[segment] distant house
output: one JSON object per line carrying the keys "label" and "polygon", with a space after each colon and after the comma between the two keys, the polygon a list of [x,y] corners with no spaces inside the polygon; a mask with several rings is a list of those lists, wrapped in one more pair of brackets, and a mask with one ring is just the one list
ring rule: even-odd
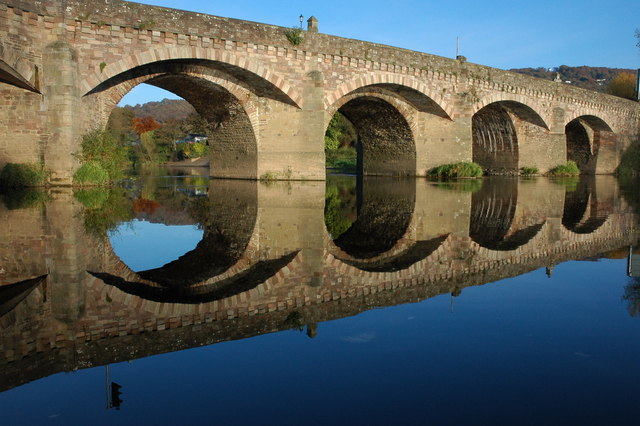
{"label": "distant house", "polygon": [[176,140],[176,144],[187,143],[206,142],[208,139],[206,135],[204,134],[197,134],[194,133],[190,134],[186,137],[177,141]]}

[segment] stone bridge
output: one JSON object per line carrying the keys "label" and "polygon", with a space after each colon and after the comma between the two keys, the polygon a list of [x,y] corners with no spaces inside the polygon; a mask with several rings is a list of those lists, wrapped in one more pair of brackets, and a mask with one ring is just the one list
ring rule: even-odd
{"label": "stone bridge", "polygon": [[424,175],[429,168],[445,163],[474,160],[490,171],[511,171],[527,165],[545,171],[569,159],[576,160],[583,173],[613,173],[623,149],[638,135],[640,109],[635,102],[466,62],[464,58],[452,59],[318,33],[317,21],[311,19],[302,43],[294,45],[286,39],[286,28],[114,0],[66,1],[5,0],[0,6],[0,167],[9,162],[42,162],[52,173],[52,183],[67,184],[76,168],[81,137],[87,130],[105,125],[112,109],[129,90],[143,82],[167,89],[189,101],[212,126],[211,172],[212,176],[255,179],[265,175],[285,179],[325,180],[324,132],[334,112],[341,111],[357,128],[362,171],[370,175]]}

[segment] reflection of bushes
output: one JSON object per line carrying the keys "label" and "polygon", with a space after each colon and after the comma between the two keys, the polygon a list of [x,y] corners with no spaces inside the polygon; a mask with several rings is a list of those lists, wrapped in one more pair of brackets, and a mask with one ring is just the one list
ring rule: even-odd
{"label": "reflection of bushes", "polygon": [[49,198],[45,191],[33,188],[21,188],[19,189],[12,189],[11,192],[0,193],[0,197],[7,208],[11,210],[16,209],[36,208],[44,205]]}
{"label": "reflection of bushes", "polygon": [[474,177],[481,177],[483,173],[482,167],[476,163],[470,162],[461,162],[459,163],[442,165],[431,169],[426,173],[430,176],[440,178]]}
{"label": "reflection of bushes", "polygon": [[348,179],[328,179],[327,184],[325,198],[325,207],[324,212],[326,228],[333,239],[337,238],[349,229],[355,219],[355,207],[356,202],[355,189],[355,178]]}
{"label": "reflection of bushes", "polygon": [[629,314],[633,317],[640,316],[640,277],[633,277],[625,288],[623,298],[623,300],[627,301],[627,307]]}
{"label": "reflection of bushes", "polygon": [[561,185],[565,186],[566,192],[575,192],[577,189],[580,179],[577,177],[564,177],[560,179],[554,179],[553,182]]}
{"label": "reflection of bushes", "polygon": [[621,194],[625,201],[633,208],[634,212],[640,214],[640,191],[637,190],[640,185],[640,180],[638,177],[634,177],[630,175],[623,175],[618,178],[618,180]]}
{"label": "reflection of bushes", "polygon": [[453,182],[452,181],[438,182],[435,185],[439,188],[459,192],[471,193],[475,193],[481,189],[483,184],[483,180],[477,179],[466,179]]}
{"label": "reflection of bushes", "polygon": [[7,163],[0,173],[0,187],[13,188],[31,187],[44,185],[47,177],[47,173],[40,164],[25,164]]}
{"label": "reflection of bushes", "polygon": [[75,192],[74,191],[74,196],[84,207],[92,209],[97,209],[102,207],[104,203],[108,200],[109,196],[109,191],[105,189],[81,189]]}
{"label": "reflection of bushes", "polygon": [[133,204],[131,200],[125,197],[124,190],[120,188],[94,188],[92,189],[75,191],[74,196],[83,204],[84,228],[87,233],[100,237],[105,237],[108,231],[112,230],[121,222],[130,221],[133,217]]}

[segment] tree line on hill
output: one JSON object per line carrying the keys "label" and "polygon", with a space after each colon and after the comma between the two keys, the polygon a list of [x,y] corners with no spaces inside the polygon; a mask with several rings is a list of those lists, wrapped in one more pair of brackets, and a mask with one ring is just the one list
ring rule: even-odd
{"label": "tree line on hill", "polygon": [[530,68],[510,69],[509,71],[544,79],[551,80],[556,80],[558,77],[563,83],[572,85],[581,88],[610,94],[629,99],[636,100],[635,94],[636,84],[636,71],[630,69],[599,67],[580,66],[576,67],[563,65],[553,68]]}

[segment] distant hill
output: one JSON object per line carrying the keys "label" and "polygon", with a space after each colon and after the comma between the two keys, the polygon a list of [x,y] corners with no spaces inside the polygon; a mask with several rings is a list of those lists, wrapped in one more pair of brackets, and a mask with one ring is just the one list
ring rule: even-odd
{"label": "distant hill", "polygon": [[195,112],[194,108],[185,100],[173,100],[165,99],[158,102],[148,102],[144,104],[138,104],[134,106],[126,106],[124,107],[133,111],[136,117],[140,117],[151,116],[157,121],[161,123],[171,120],[183,121],[190,113]]}
{"label": "distant hill", "polygon": [[561,79],[564,83],[573,85],[582,88],[602,92],[606,92],[606,88],[608,84],[618,73],[625,72],[635,73],[637,70],[600,67],[593,67],[585,66],[573,67],[562,65],[555,68],[528,68],[514,69],[508,70],[515,72],[535,77],[551,80],[555,80],[558,73]]}

